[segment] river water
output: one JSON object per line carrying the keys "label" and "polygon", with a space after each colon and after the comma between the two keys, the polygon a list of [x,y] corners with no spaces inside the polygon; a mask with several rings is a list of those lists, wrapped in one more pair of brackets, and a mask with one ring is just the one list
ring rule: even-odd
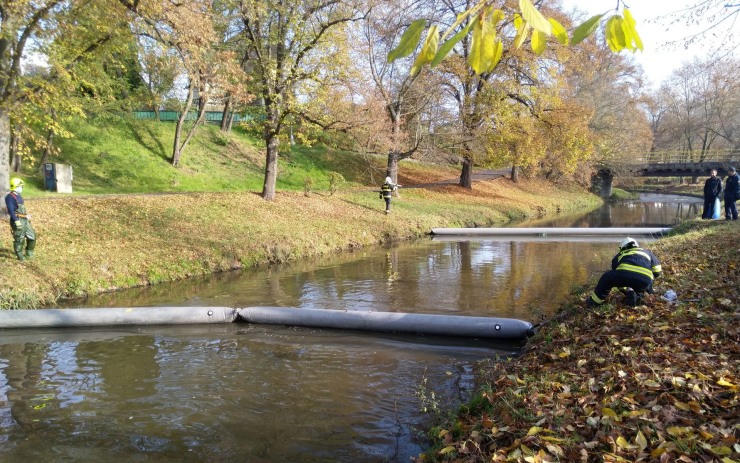
{"label": "river water", "polygon": [[[30,461],[193,462],[406,462],[425,448],[421,434],[442,406],[466,400],[474,390],[473,373],[477,361],[515,355],[521,346],[476,340],[241,324],[226,325],[45,330],[5,330],[0,334],[0,462]],[[114,293],[71,304],[80,307],[133,306],[273,306],[511,317],[535,322],[553,313],[562,298],[606,268],[622,237],[604,239],[530,238],[427,239],[306,262]],[[700,200],[685,197],[646,195],[638,201],[606,206],[589,214],[545,220],[516,226],[598,227],[667,226],[700,213]]]}

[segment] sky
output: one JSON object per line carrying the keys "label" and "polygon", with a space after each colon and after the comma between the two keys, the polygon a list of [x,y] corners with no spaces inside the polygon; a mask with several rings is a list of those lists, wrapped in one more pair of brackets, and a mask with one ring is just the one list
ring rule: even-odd
{"label": "sky", "polygon": [[[650,83],[656,87],[685,62],[692,61],[695,56],[704,57],[708,50],[717,50],[719,42],[727,40],[725,37],[728,32],[736,34],[735,40],[740,40],[740,19],[733,21],[727,21],[715,29],[721,36],[715,37],[710,33],[705,35],[705,39],[700,43],[684,48],[683,39],[693,33],[707,28],[708,24],[688,29],[684,23],[670,24],[670,18],[666,18],[667,14],[680,11],[688,6],[696,4],[699,0],[625,0],[636,23],[636,27],[644,45],[644,51],[634,53],[635,61],[642,66]],[[618,0],[562,0],[566,10],[577,9],[587,13],[586,17],[607,12],[613,13]],[[668,41],[679,41],[677,46],[665,46]],[[718,0],[717,4],[740,2],[724,2]],[[622,51],[621,54],[633,54],[629,51]]]}

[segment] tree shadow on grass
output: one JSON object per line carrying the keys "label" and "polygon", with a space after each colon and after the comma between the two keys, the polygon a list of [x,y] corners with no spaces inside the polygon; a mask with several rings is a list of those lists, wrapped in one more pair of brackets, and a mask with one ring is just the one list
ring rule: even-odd
{"label": "tree shadow on grass", "polygon": [[131,120],[126,120],[125,123],[135,141],[139,143],[143,147],[162,159],[166,161],[171,161],[168,152],[156,133],[151,128],[148,124],[136,124]]}

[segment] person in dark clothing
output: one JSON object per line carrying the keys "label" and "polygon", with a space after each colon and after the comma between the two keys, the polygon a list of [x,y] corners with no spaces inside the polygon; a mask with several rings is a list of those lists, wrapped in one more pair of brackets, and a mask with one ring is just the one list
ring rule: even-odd
{"label": "person in dark clothing", "polygon": [[717,175],[717,170],[712,168],[709,179],[706,180],[704,187],[704,205],[702,219],[712,219],[715,213],[719,214],[719,211],[715,211],[715,205],[722,191],[722,180]]}
{"label": "person in dark clothing", "polygon": [[735,202],[740,198],[740,178],[737,173],[735,167],[730,167],[728,170],[728,176],[725,182],[724,198],[725,208],[725,216],[726,220],[738,220],[738,210]]}
{"label": "person in dark clothing", "polygon": [[23,199],[21,195],[24,183],[20,178],[12,178],[10,181],[10,191],[5,198],[6,207],[10,216],[10,224],[14,242],[14,250],[17,258],[22,261],[33,256],[36,243],[36,234],[30,223],[30,214],[27,213]]}
{"label": "person in dark clothing", "polygon": [[390,208],[392,193],[396,190],[397,186],[392,181],[391,177],[386,177],[385,182],[381,187],[380,193],[380,197],[385,200],[385,213],[388,214],[390,213]]}
{"label": "person in dark clothing", "polygon": [[649,250],[641,248],[634,239],[627,237],[620,243],[620,251],[612,260],[611,269],[602,275],[587,302],[590,307],[602,305],[614,287],[622,289],[626,296],[629,305],[636,306],[644,293],[652,293],[652,287],[654,279],[659,277],[662,272],[661,264],[657,257]]}

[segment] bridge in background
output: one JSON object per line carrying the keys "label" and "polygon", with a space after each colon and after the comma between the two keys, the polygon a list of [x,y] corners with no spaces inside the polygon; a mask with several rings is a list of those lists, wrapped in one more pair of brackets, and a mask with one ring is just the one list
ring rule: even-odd
{"label": "bridge in background", "polygon": [[727,176],[727,169],[731,166],[738,167],[740,163],[740,151],[733,151],[702,152],[703,154],[686,152],[652,152],[635,159],[629,167],[629,171],[633,175],[648,177],[673,177],[686,176],[695,177],[708,175],[711,169],[716,169],[721,177]]}
{"label": "bridge in background", "polygon": [[700,177],[709,175],[710,170],[716,169],[720,177],[726,177],[729,167],[740,167],[740,151],[718,151],[702,153],[693,153],[685,151],[679,152],[651,152],[645,155],[635,156],[631,163],[625,163],[618,169],[601,169],[594,180],[594,185],[603,198],[611,197],[613,178],[617,176],[664,177]]}

